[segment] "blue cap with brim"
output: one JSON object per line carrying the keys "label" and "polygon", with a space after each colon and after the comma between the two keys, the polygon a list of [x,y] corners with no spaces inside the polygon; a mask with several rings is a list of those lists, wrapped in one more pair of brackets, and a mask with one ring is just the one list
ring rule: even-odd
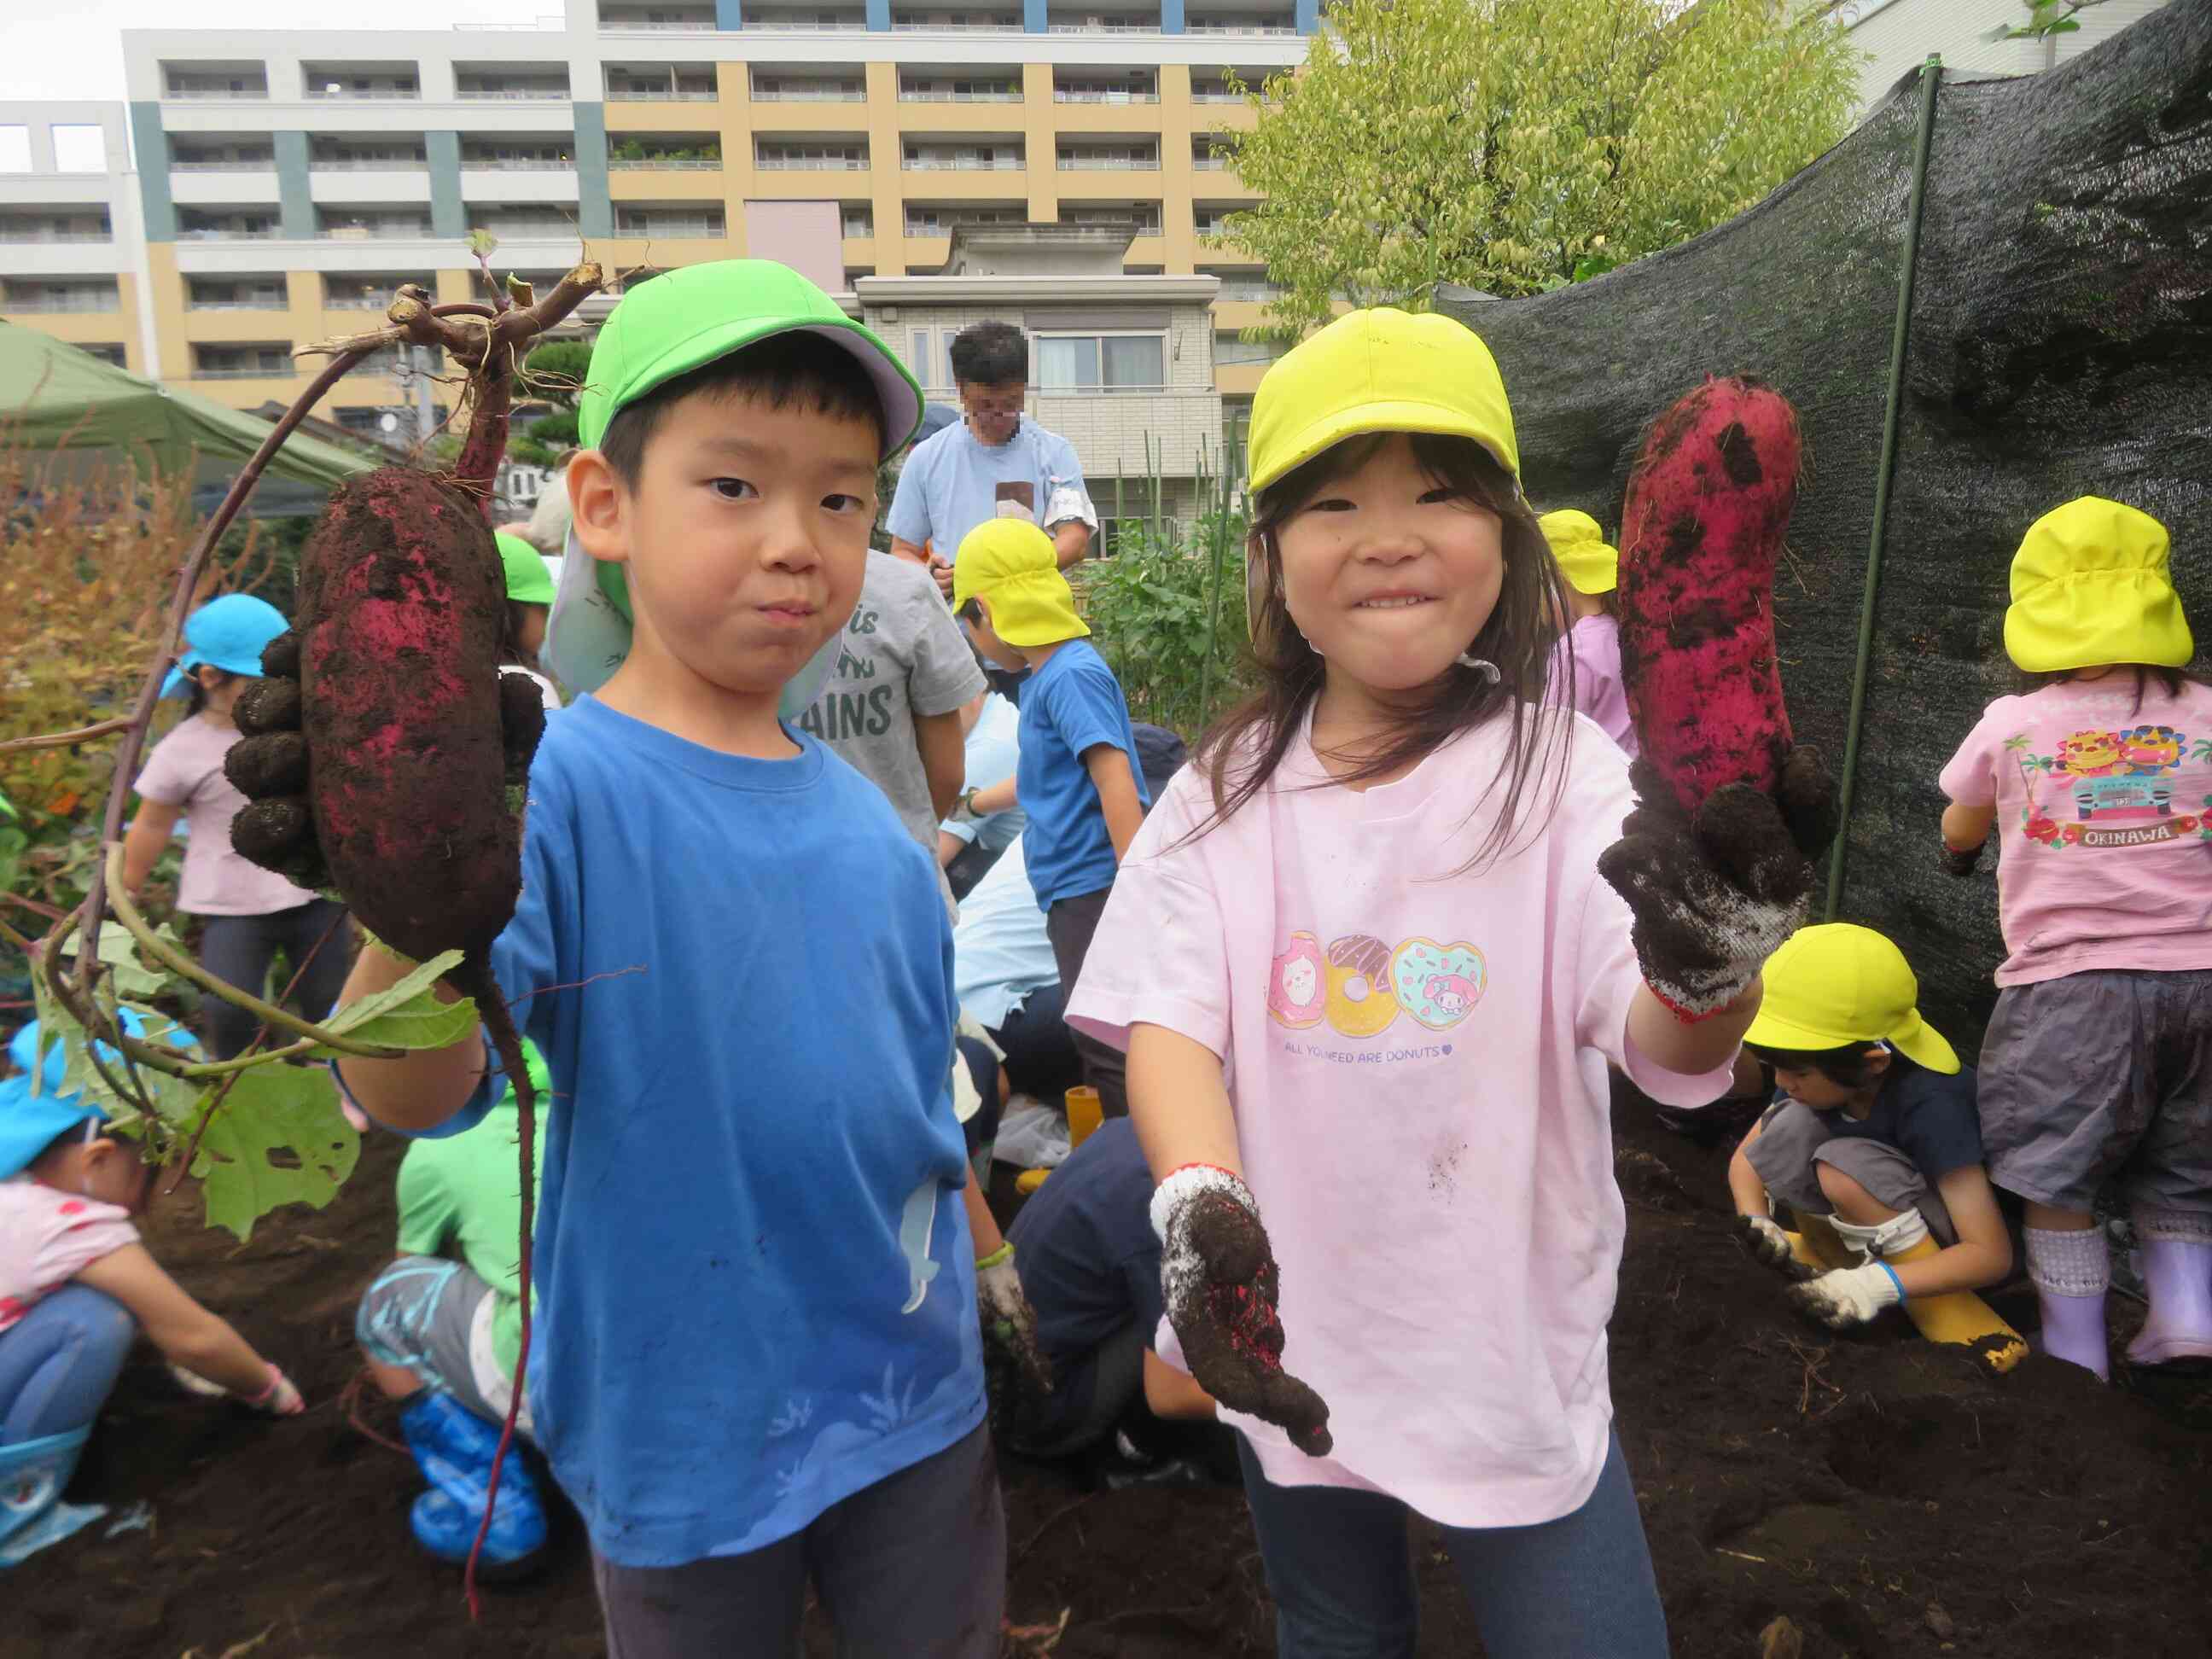
{"label": "blue cap with brim", "polygon": [[[25,1169],[62,1134],[88,1121],[105,1122],[106,1111],[81,1091],[62,1092],[67,1058],[62,1043],[52,1044],[42,1067],[39,1064],[40,1025],[35,1020],[18,1031],[9,1046],[9,1057],[20,1073],[0,1081],[0,1178],[13,1176]],[[146,1036],[146,1023],[134,1010],[119,1010],[124,1030],[136,1038]],[[117,1066],[122,1058],[112,1046],[99,1042],[94,1050],[104,1061]],[[179,1047],[190,1047],[191,1036],[179,1027],[167,1033],[167,1040]]]}
{"label": "blue cap with brim", "polygon": [[191,614],[183,629],[184,650],[161,685],[162,697],[179,696],[186,689],[188,671],[204,664],[231,674],[255,678],[262,676],[261,655],[265,647],[290,626],[282,613],[265,601],[249,594],[225,594],[210,600]]}

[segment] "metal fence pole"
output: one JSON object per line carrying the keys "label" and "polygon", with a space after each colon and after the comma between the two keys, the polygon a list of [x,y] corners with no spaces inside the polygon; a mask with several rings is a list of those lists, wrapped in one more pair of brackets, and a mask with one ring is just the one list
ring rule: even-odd
{"label": "metal fence pole", "polygon": [[1845,872],[1849,832],[1870,666],[1887,514],[1892,492],[1927,175],[1942,70],[1941,56],[1930,53],[1922,69],[1921,100],[1886,398],[1886,406],[1853,681],[1849,709],[1838,800],[1838,827],[1831,854],[1825,916],[1830,922],[1838,918]]}

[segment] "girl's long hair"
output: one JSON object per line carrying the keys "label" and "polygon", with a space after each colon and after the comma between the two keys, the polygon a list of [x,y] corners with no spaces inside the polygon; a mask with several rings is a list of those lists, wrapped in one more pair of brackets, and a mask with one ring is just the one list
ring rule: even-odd
{"label": "girl's long hair", "polygon": [[[1459,873],[1493,863],[1546,828],[1565,783],[1573,721],[1541,712],[1565,603],[1565,580],[1533,513],[1504,467],[1472,440],[1412,434],[1415,459],[1431,481],[1498,514],[1503,525],[1504,577],[1496,607],[1468,651],[1498,667],[1499,678],[1455,665],[1431,684],[1400,695],[1401,720],[1392,738],[1339,781],[1352,785],[1376,780],[1413,765],[1464,732],[1499,715],[1510,721],[1506,750],[1493,787],[1501,791],[1487,833]],[[1200,741],[1198,762],[1211,787],[1213,811],[1184,840],[1187,843],[1222,823],[1267,787],[1302,728],[1324,681],[1325,662],[1298,631],[1284,597],[1277,532],[1287,520],[1325,487],[1363,466],[1392,434],[1370,434],[1340,442],[1257,494],[1247,552],[1252,653],[1261,683],[1254,696],[1216,721]]]}

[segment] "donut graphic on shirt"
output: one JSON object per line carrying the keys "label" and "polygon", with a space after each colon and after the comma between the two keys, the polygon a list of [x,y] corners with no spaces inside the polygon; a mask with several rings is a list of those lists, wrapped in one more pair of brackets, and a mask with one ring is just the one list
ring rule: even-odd
{"label": "donut graphic on shirt", "polygon": [[1379,1035],[1396,1019],[1401,1009],[1391,986],[1389,948],[1372,935],[1355,934],[1339,938],[1328,945],[1324,971],[1325,1014],[1332,1028],[1347,1037],[1363,1038]]}
{"label": "donut graphic on shirt", "polygon": [[1302,1030],[1319,1023],[1324,1011],[1328,967],[1316,937],[1308,931],[1294,932],[1286,950],[1273,958],[1269,974],[1267,1003],[1271,1017],[1288,1029]]}
{"label": "donut graphic on shirt", "polygon": [[1470,1013],[1486,989],[1486,968],[1482,953],[1468,941],[1444,944],[1419,936],[1402,942],[1390,956],[1389,981],[1399,1005],[1417,1021],[1431,1030],[1444,1030],[1458,1024]]}

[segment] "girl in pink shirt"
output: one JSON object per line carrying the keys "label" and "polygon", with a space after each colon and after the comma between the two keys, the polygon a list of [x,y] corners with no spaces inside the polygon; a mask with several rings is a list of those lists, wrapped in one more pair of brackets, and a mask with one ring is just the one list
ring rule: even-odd
{"label": "girl in pink shirt", "polygon": [[2127,1352],[2138,1366],[2212,1360],[2212,690],[2186,676],[2195,644],[2168,573],[2169,535],[2155,519],[2118,501],[2085,496],[2051,511],[2030,528],[2013,563],[2005,645],[2032,689],[1994,702],[1942,775],[1947,866],[1970,875],[1993,831],[1998,838],[1999,915],[2008,955],[1995,975],[2002,992],[1982,1049],[1979,1108],[1990,1180],[2027,1200],[2025,1255],[2041,1307],[2043,1345],[2051,1353],[2106,1376],[2107,1247],[2091,1212],[2098,1189],[2113,1181],[2130,1200],[2149,1297],[2150,1316]]}
{"label": "girl in pink shirt", "polygon": [[1553,652],[1547,698],[1590,718],[1633,760],[1640,752],[1626,699],[1619,635],[1618,551],[1605,541],[1601,526],[1588,514],[1567,508],[1543,514],[1539,522],[1563,574],[1565,631]]}
{"label": "girl in pink shirt", "polygon": [[[1741,787],[1729,799],[1743,830],[1723,857],[1708,812],[1686,823],[1663,782],[1634,795],[1625,756],[1542,701],[1561,588],[1556,564],[1521,493],[1510,410],[1488,349],[1448,318],[1354,312],[1289,352],[1265,377],[1254,405],[1249,578],[1261,688],[1169,787],[1131,848],[1069,1009],[1070,1022],[1127,1048],[1132,1115],[1155,1176],[1169,1326],[1159,1351],[1217,1399],[1239,1437],[1283,1654],[1411,1655],[1415,1613],[1407,1511],[1440,1523],[1492,1659],[1658,1659],[1668,1649],[1649,1553],[1611,1417],[1605,1344],[1625,1227],[1608,1133],[1608,1065],[1666,1103],[1701,1105],[1725,1093],[1765,957],[1803,917],[1814,872],[1773,801]],[[1817,767],[1791,772],[1814,795]]]}

